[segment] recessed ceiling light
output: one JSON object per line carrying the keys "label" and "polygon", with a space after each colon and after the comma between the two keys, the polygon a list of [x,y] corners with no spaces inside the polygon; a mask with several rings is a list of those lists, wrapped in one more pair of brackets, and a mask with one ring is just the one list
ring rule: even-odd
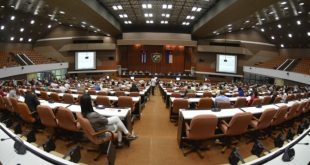
{"label": "recessed ceiling light", "polygon": [[271,36],[271,39],[274,40],[276,38],[273,36]]}
{"label": "recessed ceiling light", "polygon": [[251,21],[248,20],[246,21],[245,22],[245,23],[249,23]]}
{"label": "recessed ceiling light", "polygon": [[261,31],[264,32],[265,31],[264,28],[261,28]]}
{"label": "recessed ceiling light", "polygon": [[286,10],[290,8],[286,7],[283,9]]}
{"label": "recessed ceiling light", "polygon": [[298,11],[299,14],[303,13],[301,12],[303,11]]}
{"label": "recessed ceiling light", "polygon": [[30,24],[34,24],[35,22],[36,21],[32,20],[31,19]]}
{"label": "recessed ceiling light", "polygon": [[275,20],[279,20],[279,17],[275,17]]}
{"label": "recessed ceiling light", "polygon": [[30,38],[29,37],[28,42],[31,42],[33,40]]}
{"label": "recessed ceiling light", "polygon": [[92,26],[91,24],[90,28],[94,28],[93,24]]}
{"label": "recessed ceiling light", "polygon": [[230,27],[233,25],[231,24],[226,25],[229,27]]}
{"label": "recessed ceiling light", "polygon": [[277,26],[279,29],[283,27],[281,26],[283,25],[279,24]]}
{"label": "recessed ceiling light", "polygon": [[10,39],[12,42],[15,38],[14,37],[10,37]]}
{"label": "recessed ceiling light", "polygon": [[192,6],[192,11],[200,12],[202,8],[200,7],[198,7],[194,6],[193,8]]}
{"label": "recessed ceiling light", "polygon": [[289,33],[288,36],[290,38],[292,38],[293,37],[291,33]]}
{"label": "recessed ceiling light", "polygon": [[0,27],[1,30],[4,30],[5,28],[4,24],[3,26],[2,24]]}
{"label": "recessed ceiling light", "polygon": [[310,32],[307,32],[307,35],[310,36]]}
{"label": "recessed ceiling light", "polygon": [[266,19],[264,18],[260,19],[263,21]]}
{"label": "recessed ceiling light", "polygon": [[5,6],[1,5],[1,8],[5,8]]}
{"label": "recessed ceiling light", "polygon": [[65,12],[63,11],[59,11],[60,14],[65,14]]}
{"label": "recessed ceiling light", "polygon": [[71,24],[68,26],[72,27],[74,25]]}
{"label": "recessed ceiling light", "polygon": [[118,10],[117,6],[113,6],[111,7],[115,10]]}
{"label": "recessed ceiling light", "polygon": [[168,9],[172,9],[172,4],[169,4],[168,7]]}
{"label": "recessed ceiling light", "polygon": [[81,25],[82,28],[85,28],[85,25]]}
{"label": "recessed ceiling light", "polygon": [[53,26],[49,25],[46,27],[50,28]]}
{"label": "recessed ceiling light", "polygon": [[152,4],[142,4],[142,8],[145,9],[151,9],[152,8]]}
{"label": "recessed ceiling light", "polygon": [[285,2],[282,2],[279,4],[283,5],[287,4],[287,2],[283,1]]}
{"label": "recessed ceiling light", "polygon": [[80,23],[85,24],[87,23],[84,21]]}
{"label": "recessed ceiling light", "polygon": [[167,9],[167,4],[163,4],[162,7],[163,9]]}
{"label": "recessed ceiling light", "polygon": [[20,32],[23,32],[24,30],[24,28],[20,28]]}
{"label": "recessed ceiling light", "polygon": [[123,8],[121,5],[117,5],[118,10],[122,10]]}
{"label": "recessed ceiling light", "polygon": [[163,4],[162,7],[164,9],[172,9],[172,4]]}
{"label": "recessed ceiling light", "polygon": [[302,2],[298,4],[301,6],[303,6],[305,4]]}
{"label": "recessed ceiling light", "polygon": [[279,45],[283,48],[284,48],[284,44]]}
{"label": "recessed ceiling light", "polygon": [[244,30],[243,26],[241,29],[240,27],[240,30]]}
{"label": "recessed ceiling light", "polygon": [[296,21],[297,25],[301,25],[301,21],[299,20]]}
{"label": "recessed ceiling light", "polygon": [[15,20],[15,16],[11,16],[10,19],[11,20]]}
{"label": "recessed ceiling light", "polygon": [[23,41],[23,38],[20,38],[19,41]]}

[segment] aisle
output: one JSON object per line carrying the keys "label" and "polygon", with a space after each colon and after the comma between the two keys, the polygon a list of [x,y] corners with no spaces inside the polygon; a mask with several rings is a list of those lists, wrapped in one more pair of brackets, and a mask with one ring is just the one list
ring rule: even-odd
{"label": "aisle", "polygon": [[166,109],[157,86],[155,91],[155,95],[150,97],[150,99],[145,106],[143,110],[142,116],[140,121],[136,121],[134,127],[134,133],[140,137],[136,141],[132,142],[131,146],[117,151],[117,158],[116,163],[117,165],[126,164],[130,164],[134,165],[139,164],[167,164],[174,163],[176,157],[169,154],[172,152],[174,153],[179,150],[177,146],[176,139],[176,135],[177,129],[173,124],[169,122],[169,111]]}
{"label": "aisle", "polygon": [[130,147],[117,150],[117,154],[116,165],[173,165],[206,164],[210,164],[211,159],[215,164],[223,163],[222,155],[228,157],[228,153],[219,155],[219,151],[211,151],[205,152],[205,158],[202,160],[194,153],[184,157],[181,150],[178,148],[176,136],[177,132],[177,128],[174,124],[169,121],[169,110],[166,108],[159,91],[158,86],[155,92],[155,96],[151,96],[145,107],[140,121],[136,121],[134,127],[134,131],[139,137],[137,140],[133,141]]}

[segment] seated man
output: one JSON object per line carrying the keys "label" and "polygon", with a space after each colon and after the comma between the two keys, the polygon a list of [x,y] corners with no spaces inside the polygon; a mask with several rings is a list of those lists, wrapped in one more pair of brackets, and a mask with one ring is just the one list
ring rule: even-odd
{"label": "seated man", "polygon": [[225,94],[223,90],[220,90],[220,94],[219,95],[215,97],[215,106],[217,106],[217,103],[220,102],[229,102],[230,104],[230,101],[228,97],[223,94]]}

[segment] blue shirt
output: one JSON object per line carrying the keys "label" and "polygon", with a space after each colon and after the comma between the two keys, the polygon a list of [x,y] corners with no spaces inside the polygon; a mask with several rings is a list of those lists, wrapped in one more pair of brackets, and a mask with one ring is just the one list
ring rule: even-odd
{"label": "blue shirt", "polygon": [[221,95],[216,97],[215,98],[215,104],[217,104],[217,102],[230,102],[229,98],[227,96]]}

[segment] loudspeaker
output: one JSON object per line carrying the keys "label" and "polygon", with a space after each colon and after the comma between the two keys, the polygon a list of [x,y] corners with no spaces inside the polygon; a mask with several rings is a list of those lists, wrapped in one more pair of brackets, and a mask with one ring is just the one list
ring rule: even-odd
{"label": "loudspeaker", "polygon": [[284,162],[288,162],[294,159],[295,153],[294,149],[292,148],[286,148],[282,157],[282,159]]}
{"label": "loudspeaker", "polygon": [[16,153],[22,155],[24,155],[26,152],[26,148],[22,140],[18,138],[15,139],[14,148]]}

